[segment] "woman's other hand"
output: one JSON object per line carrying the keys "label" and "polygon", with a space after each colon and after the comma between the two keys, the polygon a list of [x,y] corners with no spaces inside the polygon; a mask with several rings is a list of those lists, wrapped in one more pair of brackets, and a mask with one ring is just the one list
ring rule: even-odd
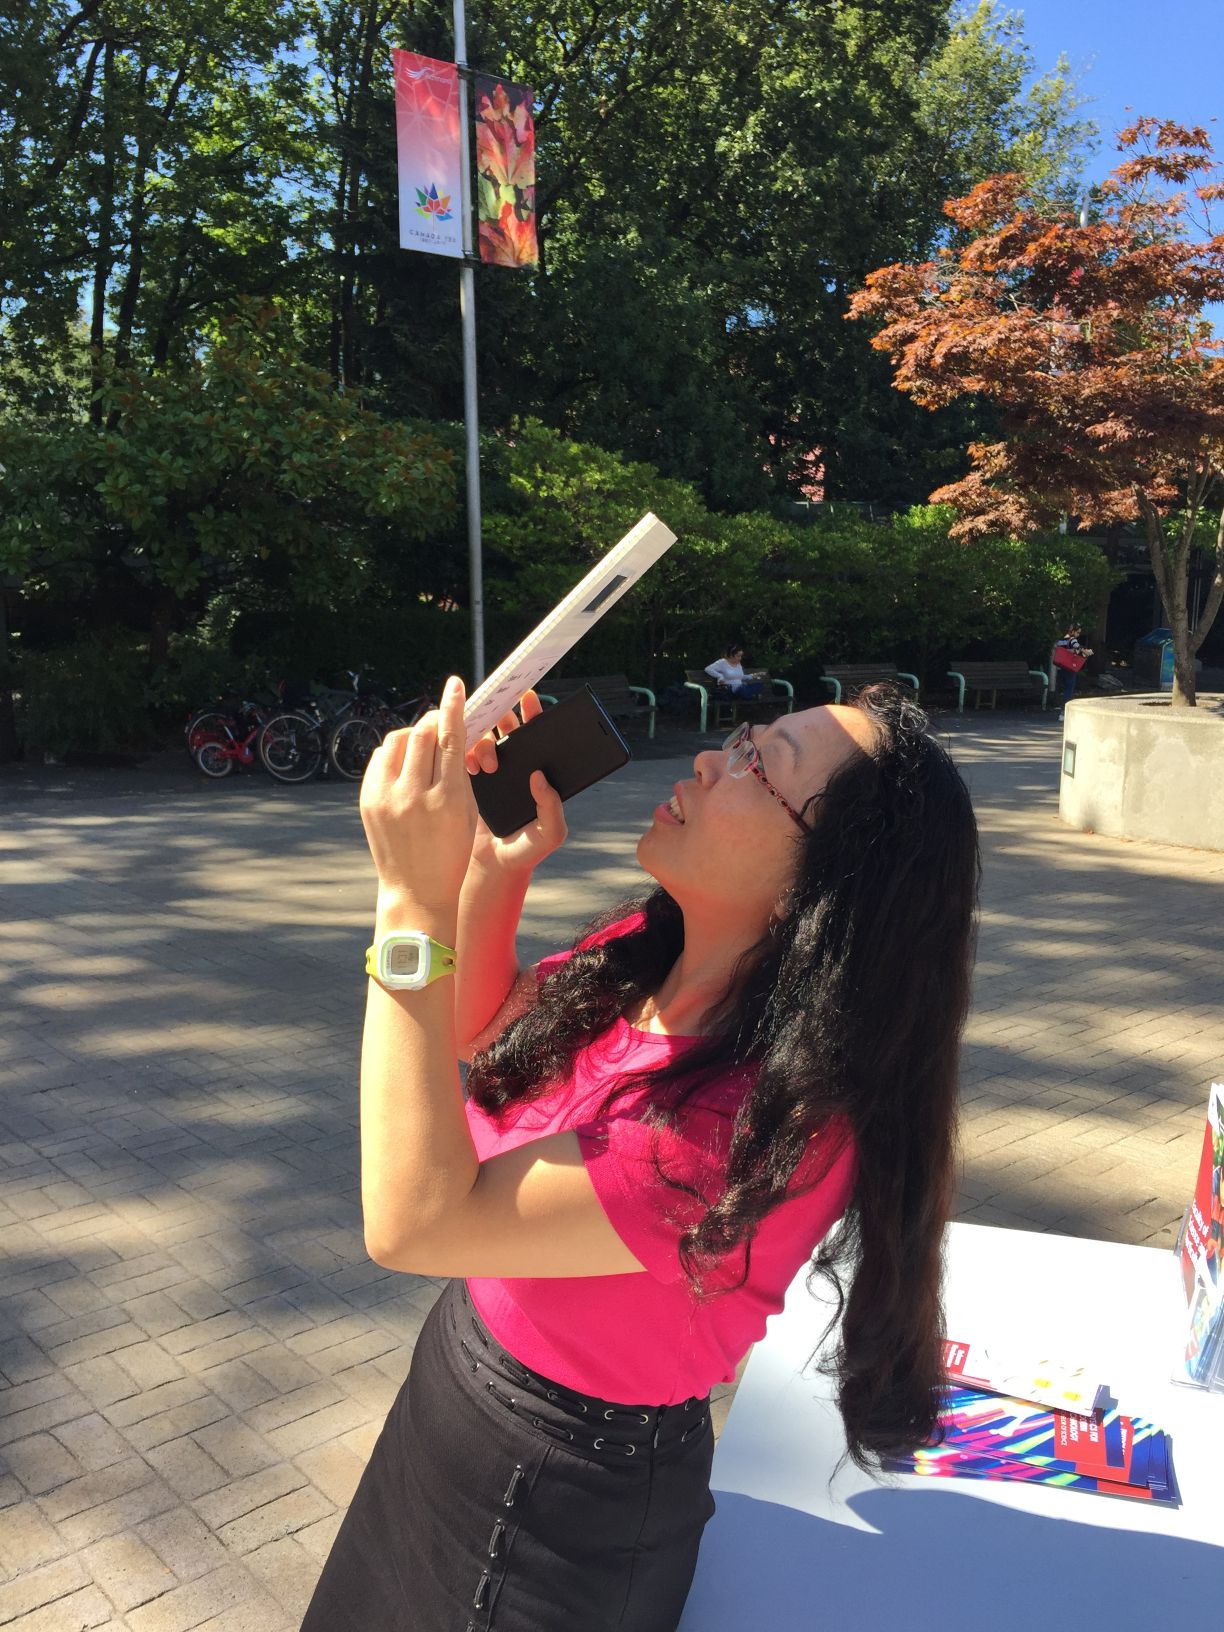
{"label": "woman's other hand", "polygon": [[360,813],[382,891],[402,895],[421,907],[443,911],[455,909],[472,852],[478,814],[465,765],[464,687],[460,678],[449,678],[438,710],[427,713],[415,727],[390,732],[370,759],[361,787]]}
{"label": "woman's other hand", "polygon": [[[531,776],[530,787],[536,806],[536,819],[505,839],[494,835],[478,816],[472,860],[483,867],[512,872],[529,872],[564,843],[568,832],[560,798],[542,773],[538,771]],[[490,730],[466,751],[466,768],[472,775],[497,773],[496,738]],[[544,710],[535,690],[528,690],[519,702],[523,720],[512,710],[499,721],[496,729],[504,736],[536,717]]]}

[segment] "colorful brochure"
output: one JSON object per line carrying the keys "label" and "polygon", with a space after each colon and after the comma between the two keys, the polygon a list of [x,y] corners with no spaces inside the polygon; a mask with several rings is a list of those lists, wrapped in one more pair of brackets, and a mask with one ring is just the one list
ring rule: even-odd
{"label": "colorful brochure", "polygon": [[939,1420],[941,1439],[907,1457],[887,1460],[888,1470],[935,1477],[965,1477],[990,1480],[1014,1480],[1176,1504],[1168,1437],[1150,1421],[1109,1411],[1094,1419],[975,1389],[948,1386]]}
{"label": "colorful brochure", "polygon": [[1084,1367],[1071,1367],[1047,1358],[1034,1358],[992,1345],[989,1350],[978,1344],[948,1339],[945,1343],[945,1370],[950,1383],[963,1384],[1088,1417],[1093,1416],[1107,1405],[1110,1391],[1105,1384],[1093,1381]]}

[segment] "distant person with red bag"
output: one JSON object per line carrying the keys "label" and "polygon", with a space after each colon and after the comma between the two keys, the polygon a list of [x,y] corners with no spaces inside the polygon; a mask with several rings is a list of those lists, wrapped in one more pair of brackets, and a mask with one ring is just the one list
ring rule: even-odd
{"label": "distant person with red bag", "polygon": [[1083,626],[1074,622],[1053,648],[1053,662],[1059,673],[1059,689],[1062,707],[1058,719],[1064,719],[1066,706],[1074,696],[1079,672],[1093,652],[1081,645],[1079,637]]}

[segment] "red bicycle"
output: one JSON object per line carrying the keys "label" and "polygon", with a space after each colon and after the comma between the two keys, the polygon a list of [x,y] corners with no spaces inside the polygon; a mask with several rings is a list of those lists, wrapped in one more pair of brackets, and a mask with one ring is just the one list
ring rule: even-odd
{"label": "red bicycle", "polygon": [[260,739],[269,715],[267,707],[245,699],[233,709],[212,708],[198,712],[189,720],[186,730],[187,751],[200,771],[211,778],[221,778],[230,775],[238,765],[249,766],[257,760]]}

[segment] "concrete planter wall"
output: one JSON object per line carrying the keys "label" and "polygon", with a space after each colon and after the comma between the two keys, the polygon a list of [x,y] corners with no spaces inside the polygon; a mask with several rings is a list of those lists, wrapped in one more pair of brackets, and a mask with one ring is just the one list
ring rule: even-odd
{"label": "concrete planter wall", "polygon": [[1224,702],[1210,697],[1194,709],[1173,709],[1167,698],[1089,698],[1072,701],[1066,709],[1059,808],[1061,818],[1072,826],[1112,836],[1156,841],[1224,851]]}

